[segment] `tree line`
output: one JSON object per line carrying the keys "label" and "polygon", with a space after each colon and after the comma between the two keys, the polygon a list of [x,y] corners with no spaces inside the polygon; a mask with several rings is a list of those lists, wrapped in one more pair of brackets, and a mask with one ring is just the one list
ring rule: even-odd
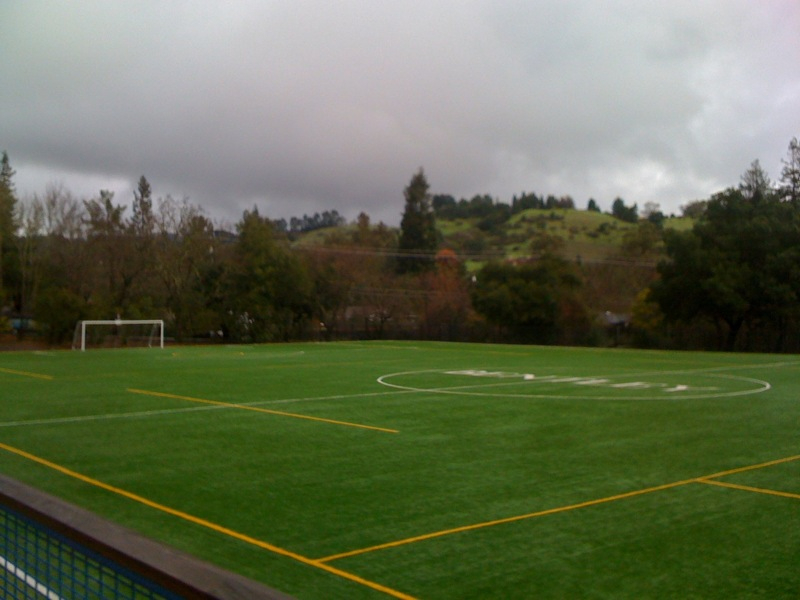
{"label": "tree line", "polygon": [[[600,345],[617,342],[655,347],[797,351],[800,341],[800,148],[793,138],[779,182],[773,183],[755,160],[738,185],[683,207],[684,214],[694,219],[691,230],[664,229],[665,218],[656,205],[646,204],[643,214],[617,197],[610,214],[632,225],[615,260],[583,263],[563,256],[561,239],[542,233],[529,241],[525,258],[488,260],[470,267],[441,239],[436,219],[473,219],[479,229],[492,230],[523,210],[575,209],[572,197],[539,196],[525,192],[504,204],[485,194],[456,201],[451,195],[431,195],[424,170],[416,171],[403,191],[404,209],[399,229],[372,223],[364,212],[350,225],[334,210],[287,221],[270,219],[255,208],[244,212],[232,231],[221,231],[188,199],[154,198],[149,181],[142,175],[128,205],[106,190],[91,199],[78,199],[62,187],[53,185],[21,203],[16,197],[9,157],[3,152],[0,181],[0,333],[15,324],[20,335],[36,333],[54,345],[69,340],[79,319],[165,318],[169,335],[180,341],[212,336],[235,342],[381,337]],[[324,228],[324,236],[310,245],[298,234]],[[589,199],[586,210],[599,211],[596,201]]]}
{"label": "tree line", "polygon": [[731,187],[692,207],[699,215],[694,227],[685,232],[670,231],[665,235],[666,258],[658,266],[659,277],[647,291],[647,298],[661,313],[650,326],[655,336],[665,335],[656,325],[661,317],[667,323],[684,325],[680,336],[694,338],[683,341],[687,345],[715,346],[729,351],[738,348],[757,350],[797,350],[800,336],[800,145],[795,137],[790,144],[779,182],[775,186],[756,160],[743,176],[738,187]]}

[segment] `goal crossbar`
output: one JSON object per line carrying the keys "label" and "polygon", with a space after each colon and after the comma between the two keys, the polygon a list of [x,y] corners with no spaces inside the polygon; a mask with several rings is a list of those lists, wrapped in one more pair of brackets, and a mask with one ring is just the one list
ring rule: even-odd
{"label": "goal crossbar", "polygon": [[148,346],[152,346],[153,334],[157,328],[159,331],[159,344],[160,348],[164,348],[164,321],[161,319],[116,319],[112,320],[82,320],[77,323],[72,346],[73,350],[78,348],[78,338],[81,352],[86,350],[86,327],[95,325],[102,326],[144,325],[151,325],[152,327]]}

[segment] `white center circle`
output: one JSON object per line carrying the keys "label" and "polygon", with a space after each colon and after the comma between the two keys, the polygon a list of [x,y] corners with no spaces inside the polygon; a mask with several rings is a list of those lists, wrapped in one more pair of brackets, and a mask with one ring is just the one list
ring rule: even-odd
{"label": "white center circle", "polygon": [[666,400],[727,398],[761,393],[770,389],[771,385],[765,381],[743,376],[704,372],[671,372],[636,375],[586,376],[556,375],[549,373],[521,373],[478,369],[446,370],[442,369],[398,372],[381,376],[377,380],[381,385],[405,391],[466,396],[488,396],[510,398],[535,398],[591,400]]}

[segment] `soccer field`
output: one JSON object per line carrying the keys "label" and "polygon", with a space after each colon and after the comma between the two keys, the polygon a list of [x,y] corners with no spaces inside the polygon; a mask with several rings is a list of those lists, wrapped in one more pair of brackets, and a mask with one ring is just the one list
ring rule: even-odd
{"label": "soccer field", "polygon": [[796,598],[800,592],[800,356],[692,353],[439,343],[363,342],[0,354],[0,471],[160,541],[302,599],[359,598]]}

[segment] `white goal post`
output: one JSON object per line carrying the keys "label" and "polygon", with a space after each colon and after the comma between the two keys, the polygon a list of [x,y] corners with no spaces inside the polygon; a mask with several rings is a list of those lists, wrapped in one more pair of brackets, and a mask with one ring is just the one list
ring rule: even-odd
{"label": "white goal post", "polygon": [[86,332],[87,326],[110,326],[139,325],[152,325],[147,346],[152,347],[155,335],[158,335],[160,348],[164,349],[164,321],[160,319],[147,319],[139,320],[116,319],[112,320],[83,320],[78,322],[75,329],[72,348],[74,350],[79,346],[81,351],[86,351]]}

